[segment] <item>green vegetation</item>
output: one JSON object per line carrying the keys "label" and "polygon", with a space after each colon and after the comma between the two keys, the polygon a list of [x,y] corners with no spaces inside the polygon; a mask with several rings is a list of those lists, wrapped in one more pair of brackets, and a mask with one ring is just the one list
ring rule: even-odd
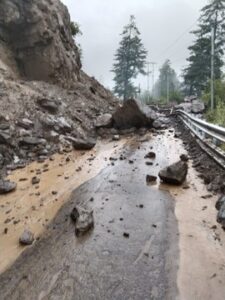
{"label": "green vegetation", "polygon": [[80,30],[80,26],[79,24],[75,22],[71,22],[70,25],[72,35],[74,38],[78,35],[82,35],[82,31]]}
{"label": "green vegetation", "polygon": [[215,48],[215,80],[221,79],[222,74],[223,60],[225,41],[224,37],[225,33],[225,0],[213,0],[209,2],[211,3],[203,7],[201,11],[201,15],[199,19],[198,29],[192,32],[195,36],[195,40],[193,45],[189,47],[190,55],[188,59],[187,59],[189,63],[188,67],[184,69],[184,79],[186,94],[192,95],[194,94],[201,95],[207,86],[207,83],[210,77],[211,67],[210,69],[211,51],[211,31],[214,27],[215,37],[215,42],[214,40]]}
{"label": "green vegetation", "polygon": [[131,97],[136,95],[138,88],[134,86],[133,79],[137,78],[138,74],[145,74],[145,68],[147,53],[141,41],[140,33],[136,25],[135,18],[134,16],[130,16],[130,21],[128,25],[124,27],[122,34],[122,39],[120,42],[119,47],[115,55],[113,67],[114,79],[115,85],[114,89],[114,93],[125,100]]}
{"label": "green vegetation", "polygon": [[[205,115],[207,120],[208,121],[212,123],[220,125],[225,127],[225,81],[223,80],[217,80],[214,82],[215,90],[215,101],[216,107],[213,111],[209,109]],[[210,108],[210,83],[208,83],[208,85],[203,95],[203,99]]]}

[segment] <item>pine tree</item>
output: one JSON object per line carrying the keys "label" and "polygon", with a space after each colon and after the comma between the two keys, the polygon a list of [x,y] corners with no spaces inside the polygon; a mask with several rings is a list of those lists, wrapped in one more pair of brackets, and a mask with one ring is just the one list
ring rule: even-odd
{"label": "pine tree", "polygon": [[211,57],[211,30],[213,26],[215,34],[214,38],[215,50],[215,60],[214,64],[215,68],[215,79],[220,79],[222,74],[223,59],[225,42],[224,35],[225,37],[225,0],[211,0],[211,3],[202,8],[200,17],[199,22],[198,29],[192,32],[196,36],[195,41],[193,45],[189,47],[190,52],[190,56],[187,60],[189,63],[188,67],[184,69],[184,82],[187,90],[189,94],[195,93],[199,95],[204,91],[210,78],[210,73],[211,69],[210,65]]}
{"label": "pine tree", "polygon": [[159,78],[156,84],[155,91],[156,89],[157,97],[159,97],[161,99],[165,99],[167,98],[167,94],[169,91],[169,95],[168,95],[170,100],[178,100],[173,98],[174,95],[179,94],[179,86],[180,86],[179,82],[177,78],[176,72],[174,70],[171,66],[171,64],[170,60],[166,60],[160,69],[159,74]]}
{"label": "pine tree", "polygon": [[114,91],[117,95],[125,100],[135,95],[137,90],[132,81],[134,79],[140,74],[145,74],[145,68],[147,53],[143,45],[140,37],[140,33],[136,25],[135,18],[134,16],[130,16],[130,21],[128,25],[124,27],[122,34],[122,39],[120,42],[119,47],[115,55],[113,67],[114,78],[115,84]]}

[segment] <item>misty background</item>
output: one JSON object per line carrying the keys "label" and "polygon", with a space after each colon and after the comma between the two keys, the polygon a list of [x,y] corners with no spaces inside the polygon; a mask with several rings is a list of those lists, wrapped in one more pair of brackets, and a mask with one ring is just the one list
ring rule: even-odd
{"label": "misty background", "polygon": [[[68,8],[71,16],[71,20],[77,22],[80,26],[83,35],[77,38],[77,42],[81,44],[83,55],[82,61],[84,70],[90,75],[94,77],[107,87],[111,89],[114,85],[113,80],[113,75],[110,71],[112,67],[114,55],[119,45],[120,35],[124,26],[129,22],[129,16],[133,14],[136,18],[136,22],[141,34],[142,40],[145,47],[148,51],[148,61],[156,63],[155,70],[155,82],[158,76],[158,70],[167,58],[171,60],[171,65],[180,76],[189,53],[187,48],[191,45],[194,37],[189,32],[196,27],[200,9],[209,2],[206,0],[138,0],[82,0],[78,1],[70,0],[64,0],[62,1]],[[147,89],[147,78],[141,75],[138,79],[142,90]],[[152,78],[150,82],[152,86]]]}

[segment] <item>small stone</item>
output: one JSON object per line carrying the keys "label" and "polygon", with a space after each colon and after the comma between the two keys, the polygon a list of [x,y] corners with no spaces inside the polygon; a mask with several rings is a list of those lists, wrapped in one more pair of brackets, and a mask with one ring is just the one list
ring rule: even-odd
{"label": "small stone", "polygon": [[188,155],[184,154],[180,155],[181,162],[182,161],[187,162],[189,159]]}
{"label": "small stone", "polygon": [[152,175],[146,175],[146,182],[149,183],[156,182],[157,181],[157,177]]}
{"label": "small stone", "polygon": [[145,158],[153,159],[157,157],[156,156],[155,152],[151,152],[153,151],[149,152],[149,153],[145,155]]}
{"label": "small stone", "polygon": [[40,179],[39,178],[35,176],[36,177],[33,177],[31,182],[32,182],[33,185],[35,185],[40,183]]}
{"label": "small stone", "polygon": [[124,232],[123,235],[125,238],[129,238],[130,236],[130,234],[126,232]]}
{"label": "small stone", "polygon": [[120,136],[118,135],[114,135],[112,139],[114,140],[112,141],[119,141],[120,140]]}
{"label": "small stone", "polygon": [[28,230],[24,230],[24,231],[20,237],[19,242],[22,245],[31,245],[34,241],[34,236],[32,232]]}

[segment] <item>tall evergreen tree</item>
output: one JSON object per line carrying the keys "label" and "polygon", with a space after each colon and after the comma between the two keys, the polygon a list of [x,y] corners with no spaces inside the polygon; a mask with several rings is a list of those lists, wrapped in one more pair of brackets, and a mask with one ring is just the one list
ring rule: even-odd
{"label": "tall evergreen tree", "polygon": [[129,24],[124,27],[122,34],[122,39],[120,42],[119,47],[115,55],[113,67],[112,71],[114,74],[114,78],[115,84],[114,91],[117,95],[125,100],[132,96],[136,94],[137,89],[134,85],[132,80],[136,78],[140,73],[145,75],[145,66],[146,62],[147,52],[144,47],[140,37],[140,33],[136,25],[135,17],[131,15]]}
{"label": "tall evergreen tree", "polygon": [[196,93],[200,95],[207,85],[208,80],[210,79],[210,75],[211,49],[211,31],[214,27],[215,37],[214,35],[215,53],[215,79],[220,79],[222,74],[221,70],[223,65],[223,60],[225,41],[225,0],[211,0],[209,4],[203,7],[201,11],[201,15],[199,21],[198,29],[192,32],[195,36],[195,41],[193,45],[189,47],[190,53],[190,57],[186,60],[190,63],[184,70],[184,82],[186,87],[186,91],[190,94]]}
{"label": "tall evergreen tree", "polygon": [[175,70],[171,67],[171,63],[170,60],[166,60],[162,66],[159,71],[159,78],[156,84],[155,88],[157,96],[158,97],[162,99],[166,99],[167,98],[167,94],[168,92],[169,99],[173,100],[174,95],[179,93],[179,86],[180,86]]}

